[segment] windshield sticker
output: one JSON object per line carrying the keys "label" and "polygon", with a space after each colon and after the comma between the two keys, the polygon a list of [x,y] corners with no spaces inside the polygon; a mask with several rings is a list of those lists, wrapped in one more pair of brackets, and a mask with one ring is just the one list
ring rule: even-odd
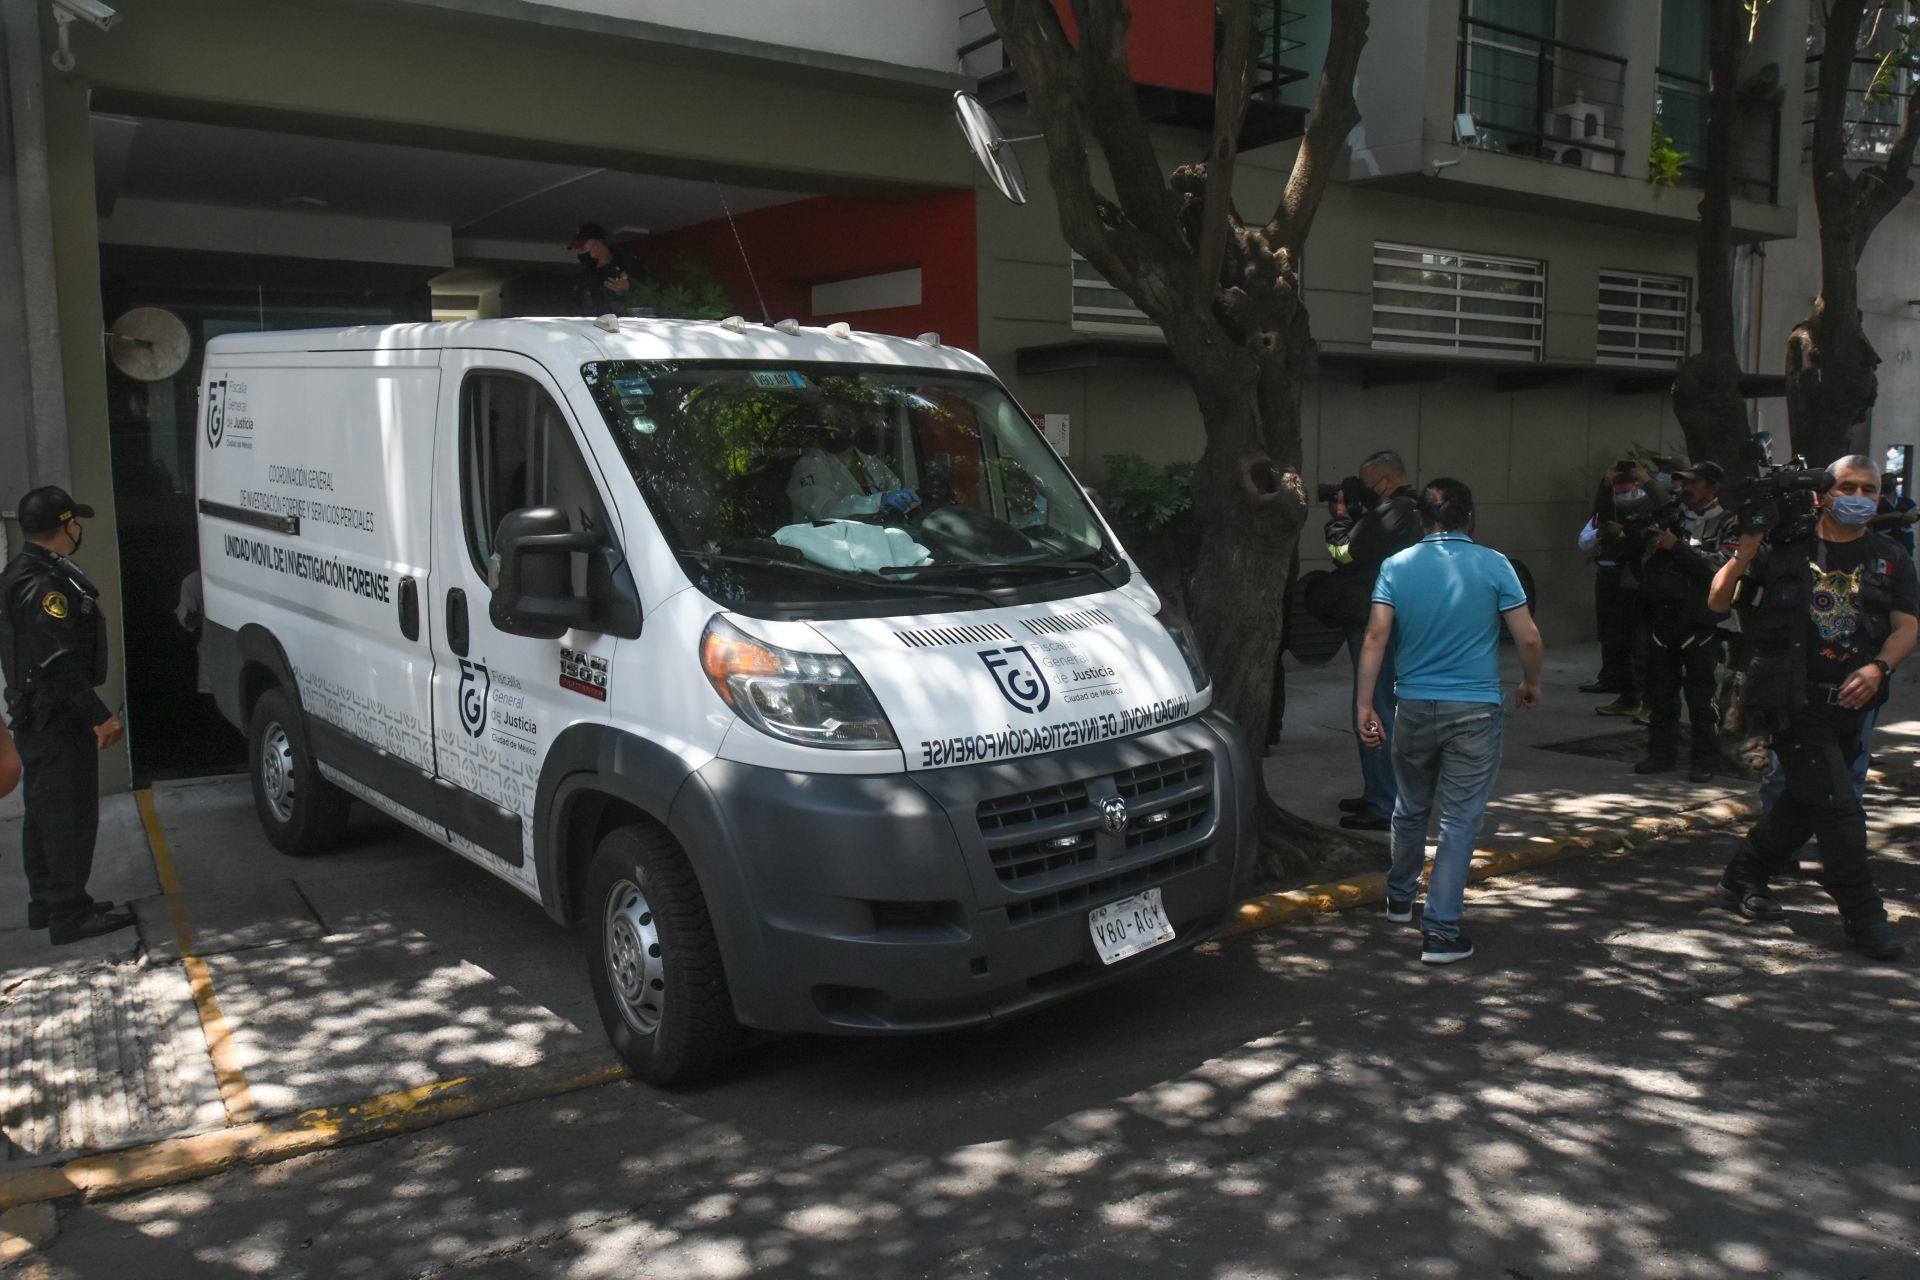
{"label": "windshield sticker", "polygon": [[1017,710],[1031,715],[1044,711],[1051,702],[1051,688],[1032,656],[1023,645],[1013,645],[997,649],[981,650],[978,655],[993,677],[1002,696]]}
{"label": "windshield sticker", "polygon": [[772,389],[805,388],[809,385],[805,376],[797,372],[789,371],[751,371],[749,376],[756,387]]}
{"label": "windshield sticker", "polygon": [[646,396],[653,394],[650,383],[646,378],[632,377],[615,378],[611,384],[616,394],[624,398]]}
{"label": "windshield sticker", "polygon": [[945,738],[922,740],[919,745],[921,769],[986,762],[1044,753],[1099,743],[1184,719],[1190,714],[1191,700],[1185,695],[1130,708],[1037,727],[1002,726]]}
{"label": "windshield sticker", "polygon": [[564,646],[560,650],[559,686],[564,689],[604,702],[608,695],[608,659],[584,651]]}

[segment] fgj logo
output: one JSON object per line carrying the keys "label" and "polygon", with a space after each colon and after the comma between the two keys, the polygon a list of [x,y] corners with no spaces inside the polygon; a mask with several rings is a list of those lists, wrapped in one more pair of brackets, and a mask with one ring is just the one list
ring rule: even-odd
{"label": "fgj logo", "polygon": [[993,650],[980,651],[979,657],[993,676],[1000,691],[1009,703],[1019,710],[1031,714],[1036,714],[1046,709],[1051,702],[1051,689],[1042,672],[1024,646],[1015,645]]}
{"label": "fgj logo", "polygon": [[490,673],[484,664],[460,660],[461,678],[457,699],[461,724],[470,737],[478,738],[486,727],[491,683]]}
{"label": "fgj logo", "polygon": [[209,446],[216,449],[220,447],[225,429],[226,402],[228,385],[227,380],[223,379],[209,384],[207,395],[205,430]]}

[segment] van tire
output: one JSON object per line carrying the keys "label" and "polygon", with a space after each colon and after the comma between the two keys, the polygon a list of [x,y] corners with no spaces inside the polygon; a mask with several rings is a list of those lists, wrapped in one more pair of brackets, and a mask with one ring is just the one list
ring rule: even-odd
{"label": "van tire", "polygon": [[351,798],[320,775],[301,713],[284,691],[275,687],[261,695],[249,719],[248,770],[258,818],[269,841],[280,851],[291,856],[310,856],[334,847],[344,833]]}
{"label": "van tire", "polygon": [[657,827],[637,823],[610,831],[598,844],[587,873],[584,915],[585,955],[597,1005],[614,1049],[638,1077],[660,1086],[686,1084],[712,1074],[728,1060],[744,1035],[735,1017],[721,956],[697,876],[676,841]]}

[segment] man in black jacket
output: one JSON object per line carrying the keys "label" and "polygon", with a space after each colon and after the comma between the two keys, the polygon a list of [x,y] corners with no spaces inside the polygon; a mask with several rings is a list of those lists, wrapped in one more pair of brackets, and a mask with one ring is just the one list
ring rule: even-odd
{"label": "man in black jacket", "polygon": [[1750,720],[1765,716],[1775,725],[1772,744],[1786,779],[1783,791],[1747,836],[1723,875],[1719,891],[1731,907],[1750,920],[1777,920],[1785,914],[1769,890],[1769,877],[1797,866],[1798,851],[1817,836],[1823,871],[1820,882],[1839,907],[1849,939],[1872,959],[1897,960],[1905,951],[1890,924],[1869,867],[1864,808],[1854,792],[1850,768],[1860,749],[1863,717],[1886,698],[1888,676],[1911,654],[1920,635],[1920,587],[1911,558],[1891,538],[1867,528],[1878,505],[1880,474],[1871,459],[1851,454],[1834,463],[1815,535],[1783,546],[1766,544],[1769,508],[1742,513],[1744,529],[1736,550],[1714,579],[1709,605],[1729,608],[1742,578],[1742,616],[1746,647],[1742,694],[1743,714]]}
{"label": "man in black jacket", "polygon": [[1634,767],[1637,774],[1655,774],[1675,769],[1680,747],[1679,716],[1683,692],[1690,725],[1690,780],[1699,784],[1711,780],[1719,756],[1716,685],[1723,644],[1719,626],[1726,616],[1707,607],[1712,578],[1731,553],[1737,520],[1717,500],[1725,472],[1715,463],[1705,462],[1671,474],[1680,491],[1674,510],[1646,533],[1646,547],[1640,570],[1646,634],[1646,684],[1649,727],[1647,755]]}
{"label": "man in black jacket", "polygon": [[[1401,457],[1390,450],[1369,455],[1356,473],[1363,489],[1359,510],[1338,499],[1325,529],[1328,551],[1337,566],[1334,575],[1357,677],[1374,583],[1384,560],[1419,541],[1422,535],[1417,493],[1410,483]],[[1394,651],[1389,643],[1375,686],[1373,707],[1384,732],[1382,750],[1359,745],[1363,795],[1340,801],[1342,827],[1360,830],[1388,830],[1397,794],[1392,766],[1391,737],[1395,701],[1393,691]]]}
{"label": "man in black jacket", "polygon": [[47,929],[55,945],[114,931],[134,923],[131,913],[111,911],[112,903],[93,900],[87,890],[98,825],[98,754],[121,739],[124,729],[94,691],[106,676],[107,637],[97,589],[69,559],[83,542],[82,520],[94,514],[56,486],[29,491],[19,502],[16,517],[29,543],[0,576],[0,664],[4,664],[8,713],[24,772],[23,854],[29,889],[28,926]]}

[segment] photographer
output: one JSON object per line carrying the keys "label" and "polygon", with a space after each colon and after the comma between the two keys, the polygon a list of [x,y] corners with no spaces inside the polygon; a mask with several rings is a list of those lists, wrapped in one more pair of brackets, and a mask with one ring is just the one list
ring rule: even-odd
{"label": "photographer", "polygon": [[1851,454],[1833,464],[1812,534],[1769,543],[1792,495],[1760,481],[1757,495],[1742,507],[1739,547],[1715,577],[1708,605],[1724,610],[1733,603],[1739,583],[1746,645],[1742,715],[1768,717],[1785,788],[1750,832],[1721,877],[1720,893],[1732,908],[1751,920],[1778,920],[1785,914],[1769,890],[1770,876],[1795,867],[1799,849],[1817,835],[1823,868],[1821,883],[1839,907],[1850,941],[1874,960],[1896,960],[1905,952],[1889,923],[1869,867],[1864,810],[1849,773],[1861,747],[1863,718],[1885,700],[1887,678],[1912,651],[1920,634],[1920,587],[1911,558],[1891,539],[1868,528],[1879,499],[1880,473],[1870,458]]}
{"label": "photographer", "polygon": [[1630,534],[1625,521],[1652,508],[1649,473],[1629,458],[1616,461],[1602,479],[1591,518],[1578,537],[1579,549],[1596,557],[1596,620],[1601,646],[1601,671],[1594,681],[1579,687],[1582,693],[1614,693],[1615,700],[1596,709],[1600,715],[1636,716],[1643,710],[1642,697],[1644,655],[1639,651],[1643,609],[1640,574],[1642,554],[1639,539]]}
{"label": "photographer", "polygon": [[[1327,499],[1332,516],[1325,528],[1328,551],[1337,566],[1331,575],[1339,623],[1348,633],[1347,648],[1355,663],[1356,682],[1375,581],[1384,560],[1419,541],[1422,533],[1417,494],[1409,482],[1402,458],[1392,451],[1378,451],[1361,463],[1356,477]],[[1359,749],[1364,794],[1340,801],[1343,829],[1388,831],[1397,793],[1389,750],[1370,750],[1362,743]],[[1388,643],[1371,703],[1381,726],[1382,741],[1390,747],[1394,710],[1394,648]]]}
{"label": "photographer", "polygon": [[1690,725],[1690,782],[1710,781],[1718,759],[1718,708],[1715,702],[1716,673],[1723,646],[1718,626],[1725,616],[1708,608],[1708,595],[1714,575],[1730,556],[1737,521],[1717,500],[1725,474],[1717,464],[1706,462],[1670,473],[1681,493],[1653,517],[1641,572],[1646,638],[1646,689],[1649,714],[1648,752],[1634,768],[1642,776],[1674,770],[1679,752],[1679,712],[1683,691]]}

